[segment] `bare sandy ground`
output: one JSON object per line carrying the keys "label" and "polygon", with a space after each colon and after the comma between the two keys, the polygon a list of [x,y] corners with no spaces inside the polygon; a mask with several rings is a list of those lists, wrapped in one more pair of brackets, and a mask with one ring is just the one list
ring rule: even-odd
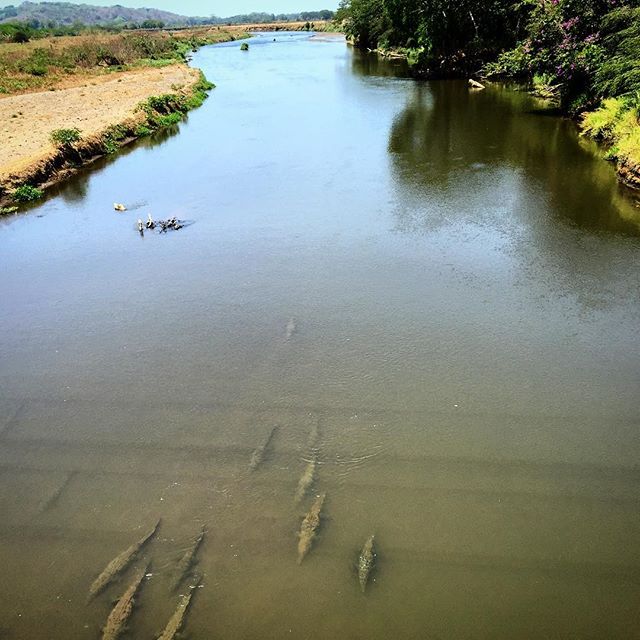
{"label": "bare sandy ground", "polygon": [[174,92],[180,88],[191,85],[199,79],[199,72],[180,63],[162,68],[142,69],[88,79],[78,86],[0,98],[0,183],[11,175],[21,174],[30,167],[44,160],[55,151],[48,137],[54,129],[78,128],[85,139],[101,132],[110,125],[122,123],[134,117],[136,106],[142,101],[152,96]]}

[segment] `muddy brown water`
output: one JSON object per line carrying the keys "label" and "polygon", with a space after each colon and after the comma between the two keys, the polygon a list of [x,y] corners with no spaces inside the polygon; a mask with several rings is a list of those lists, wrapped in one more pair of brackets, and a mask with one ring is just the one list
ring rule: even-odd
{"label": "muddy brown water", "polygon": [[[202,49],[194,60],[219,87],[175,134],[154,139],[84,173],[37,208],[0,222],[0,639],[97,638],[113,601],[132,580],[134,567],[88,606],[87,589],[106,564],[162,518],[161,530],[140,558],[152,563],[130,625],[130,638],[151,638],[161,631],[178,604],[169,588],[176,563],[206,523],[207,534],[198,556],[204,581],[193,600],[185,629],[192,638],[261,639],[440,639],[638,638],[637,610],[640,593],[640,338],[640,209],[593,145],[527,95],[500,85],[472,94],[462,82],[418,83],[405,78],[402,65],[360,56],[340,42],[273,34],[255,39],[246,54],[235,44]],[[327,493],[316,544],[298,567],[296,533],[315,493]],[[156,219],[174,215],[195,223],[173,234],[138,236],[134,221],[150,212]],[[375,533],[379,563],[363,596],[355,568],[359,549]],[[313,490],[299,506],[293,500],[317,429],[318,466]],[[277,425],[258,470],[248,470],[253,452]],[[132,210],[119,215],[111,203],[124,201]]]}

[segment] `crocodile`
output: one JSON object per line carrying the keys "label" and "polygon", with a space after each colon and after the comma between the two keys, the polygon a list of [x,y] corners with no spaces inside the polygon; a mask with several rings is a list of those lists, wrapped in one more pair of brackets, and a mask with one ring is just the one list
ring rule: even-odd
{"label": "crocodile", "polygon": [[374,546],[374,535],[371,535],[365,543],[360,554],[358,562],[358,576],[361,589],[364,594],[370,576],[375,566],[376,554]]}
{"label": "crocodile", "polygon": [[318,444],[320,437],[320,433],[319,420],[316,420],[312,426],[309,434],[307,442],[307,446],[310,452],[313,453],[317,452],[318,448]]}
{"label": "crocodile", "polygon": [[321,512],[326,496],[326,492],[317,496],[308,512],[304,518],[298,536],[298,564],[300,564],[311,548],[316,537],[320,522]]}
{"label": "crocodile", "polygon": [[263,461],[268,447],[279,426],[274,426],[271,430],[269,434],[264,443],[253,452],[249,465],[249,469],[252,471],[258,470],[257,469]]}
{"label": "crocodile", "polygon": [[176,609],[160,636],[156,640],[175,640],[179,637],[180,631],[184,624],[185,619],[195,591],[199,587],[201,580],[201,576],[197,576],[189,588],[188,593],[181,595]]}
{"label": "crocodile", "polygon": [[128,567],[141,549],[156,533],[160,524],[160,518],[150,531],[111,561],[102,572],[94,581],[90,587],[88,600],[90,601],[105,589],[107,585]]}
{"label": "crocodile", "polygon": [[133,611],[135,597],[147,572],[148,566],[137,573],[133,581],[122,596],[116,603],[111,612],[103,629],[102,640],[116,640],[125,632],[127,623]]}
{"label": "crocodile", "polygon": [[197,553],[205,535],[206,527],[203,526],[198,536],[186,552],[181,557],[177,564],[175,574],[171,584],[171,590],[175,591],[180,585],[189,573],[195,561]]}
{"label": "crocodile", "polygon": [[295,502],[298,503],[304,498],[314,481],[317,461],[315,454],[312,459],[308,462],[304,472],[299,481],[295,496]]}

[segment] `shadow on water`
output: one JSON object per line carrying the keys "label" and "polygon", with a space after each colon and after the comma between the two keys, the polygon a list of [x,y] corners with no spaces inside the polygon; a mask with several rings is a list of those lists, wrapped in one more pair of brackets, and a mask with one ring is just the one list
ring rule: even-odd
{"label": "shadow on water", "polygon": [[[476,181],[476,172],[510,170],[515,176],[521,174],[544,195],[544,207],[553,217],[587,230],[640,236],[640,213],[632,195],[616,181],[612,167],[604,162],[594,162],[594,156],[602,153],[595,144],[576,135],[572,121],[547,115],[539,102],[524,92],[517,92],[505,86],[492,85],[482,92],[470,92],[463,80],[425,83],[416,83],[406,105],[394,120],[389,136],[388,148],[396,180],[416,196],[438,189],[445,200],[458,190],[467,189],[467,204],[473,205],[478,195],[468,194],[468,190]],[[494,191],[495,200],[501,197],[500,191]]]}
{"label": "shadow on water", "polygon": [[482,237],[483,253],[492,247],[512,256],[524,281],[540,284],[544,273],[544,287],[558,296],[569,295],[584,310],[600,309],[621,303],[638,290],[619,241],[623,236],[630,240],[640,237],[640,212],[633,194],[617,182],[612,167],[600,159],[601,151],[596,144],[577,135],[573,121],[539,114],[541,103],[529,95],[506,86],[493,85],[483,92],[470,92],[463,81],[416,83],[404,108],[394,119],[387,142],[392,170],[397,185],[396,232],[415,235],[461,226],[467,234]]}
{"label": "shadow on water", "polygon": [[406,60],[398,58],[390,59],[383,58],[374,53],[365,53],[355,50],[352,58],[352,70],[355,75],[362,76],[368,76],[398,78],[409,78],[409,68]]}

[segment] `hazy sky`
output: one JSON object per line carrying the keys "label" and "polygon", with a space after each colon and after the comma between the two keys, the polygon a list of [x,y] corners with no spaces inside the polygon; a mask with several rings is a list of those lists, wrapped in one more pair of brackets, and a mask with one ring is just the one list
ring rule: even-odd
{"label": "hazy sky", "polygon": [[[263,11],[271,13],[289,13],[308,10],[328,9],[333,10],[337,9],[338,0],[199,0],[69,0],[77,4],[81,3],[108,6],[118,4],[130,7],[151,7],[175,12],[183,15],[198,16],[208,16],[213,14],[222,17],[257,11]],[[8,4],[18,5],[22,0],[0,0],[0,6]]]}

